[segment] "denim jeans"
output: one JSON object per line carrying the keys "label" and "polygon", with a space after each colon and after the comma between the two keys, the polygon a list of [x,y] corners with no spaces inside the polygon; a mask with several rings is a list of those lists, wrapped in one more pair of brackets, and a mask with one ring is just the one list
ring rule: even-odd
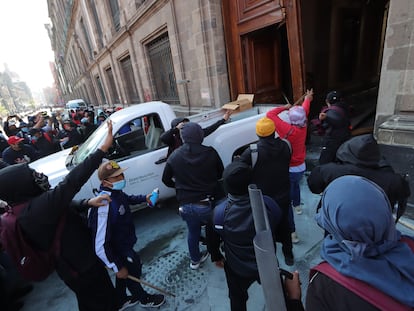
{"label": "denim jeans", "polygon": [[298,206],[299,206],[301,202],[300,191],[300,180],[301,180],[304,173],[304,171],[300,172],[289,172],[290,184],[290,194],[291,202],[293,207]]}
{"label": "denim jeans", "polygon": [[201,258],[201,254],[199,248],[199,241],[201,230],[201,226],[205,224],[211,223],[212,212],[212,208],[213,207],[194,203],[188,203],[179,207],[180,215],[184,221],[186,221],[188,229],[188,233],[187,240],[190,257],[193,262],[198,262]]}
{"label": "denim jeans", "polygon": [[289,172],[290,184],[290,198],[291,202],[289,210],[289,218],[288,216],[290,232],[294,232],[296,231],[295,226],[293,210],[293,207],[298,206],[301,204],[300,188],[300,181],[304,173],[304,171],[300,172]]}

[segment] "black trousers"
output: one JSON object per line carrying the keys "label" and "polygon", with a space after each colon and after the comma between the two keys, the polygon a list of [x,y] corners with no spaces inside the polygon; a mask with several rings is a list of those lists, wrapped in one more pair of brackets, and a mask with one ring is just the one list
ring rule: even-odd
{"label": "black trousers", "polygon": [[247,311],[246,303],[248,299],[248,289],[255,281],[259,282],[259,276],[249,277],[244,277],[239,275],[232,270],[226,262],[224,266],[229,293],[230,303],[231,307],[231,311]]}
{"label": "black trousers", "polygon": [[[128,289],[132,296],[140,301],[144,301],[148,294],[143,288],[140,283],[130,279],[124,279],[116,278],[116,283],[117,303],[119,307],[122,303],[126,301],[127,297],[126,289]],[[137,278],[140,278],[142,273],[142,265],[141,260],[139,254],[132,250],[131,250],[129,254],[125,256],[125,265],[128,270],[128,274]]]}
{"label": "black trousers", "polygon": [[76,277],[64,280],[65,284],[75,293],[78,303],[79,311],[117,311],[115,299],[116,295],[115,290],[106,268],[98,262],[84,273]]}

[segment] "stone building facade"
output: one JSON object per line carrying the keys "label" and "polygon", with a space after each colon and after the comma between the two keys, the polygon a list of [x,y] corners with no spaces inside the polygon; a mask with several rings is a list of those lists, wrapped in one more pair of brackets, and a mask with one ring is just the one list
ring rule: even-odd
{"label": "stone building facade", "polygon": [[[409,175],[412,192],[414,192],[414,184],[412,178],[414,175],[414,144],[414,2],[409,0],[391,0],[390,4],[383,55],[383,59],[377,105],[376,109],[375,128],[375,135],[382,148],[383,153],[392,163],[396,170]],[[414,195],[409,200],[412,206],[414,203]]]}
{"label": "stone building facade", "polygon": [[112,106],[119,105],[123,106],[151,100],[162,100],[172,105],[177,112],[187,114],[218,107],[229,100],[229,92],[221,8],[221,1],[153,0],[48,0],[49,14],[53,24],[52,44],[56,55],[56,67],[63,96],[67,100],[77,98],[85,98],[90,104]]}
{"label": "stone building facade", "polygon": [[217,107],[236,98],[238,93],[254,93],[256,103],[284,103],[284,99],[294,102],[300,98],[306,88],[313,87],[316,94],[311,110],[311,117],[316,115],[323,104],[326,92],[333,89],[341,90],[346,95],[357,95],[356,108],[365,109],[366,94],[370,94],[369,106],[375,113],[374,133],[387,157],[398,171],[414,175],[414,82],[414,1],[409,0],[211,0],[48,0],[49,14],[53,24],[51,37],[59,86],[64,100],[82,98],[93,105],[122,106],[152,100],[161,100],[169,103],[178,114],[187,115]]}

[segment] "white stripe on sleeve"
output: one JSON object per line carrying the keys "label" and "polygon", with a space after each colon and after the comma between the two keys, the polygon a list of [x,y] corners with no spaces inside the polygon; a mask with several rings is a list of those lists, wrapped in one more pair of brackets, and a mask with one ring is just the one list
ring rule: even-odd
{"label": "white stripe on sleeve", "polygon": [[104,247],[107,229],[108,219],[109,207],[109,203],[108,205],[102,206],[98,208],[97,227],[95,241],[95,252],[98,257],[102,260],[107,267],[111,269],[115,272],[118,272],[118,269],[115,263],[110,261],[107,256],[105,251],[105,247]]}

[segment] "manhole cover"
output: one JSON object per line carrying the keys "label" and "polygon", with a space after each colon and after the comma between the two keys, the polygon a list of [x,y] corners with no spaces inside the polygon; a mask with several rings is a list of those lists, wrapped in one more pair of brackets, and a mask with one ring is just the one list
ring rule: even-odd
{"label": "manhole cover", "polygon": [[[183,250],[184,251],[172,251],[158,258],[150,264],[143,266],[143,280],[162,289],[175,295],[176,297],[167,296],[167,304],[169,304],[172,310],[184,310],[193,304],[201,295],[204,291],[207,285],[207,274],[202,267],[197,270],[190,269],[189,264],[190,260],[188,256],[188,252]],[[156,293],[156,290],[144,286],[145,290],[152,293]]]}

